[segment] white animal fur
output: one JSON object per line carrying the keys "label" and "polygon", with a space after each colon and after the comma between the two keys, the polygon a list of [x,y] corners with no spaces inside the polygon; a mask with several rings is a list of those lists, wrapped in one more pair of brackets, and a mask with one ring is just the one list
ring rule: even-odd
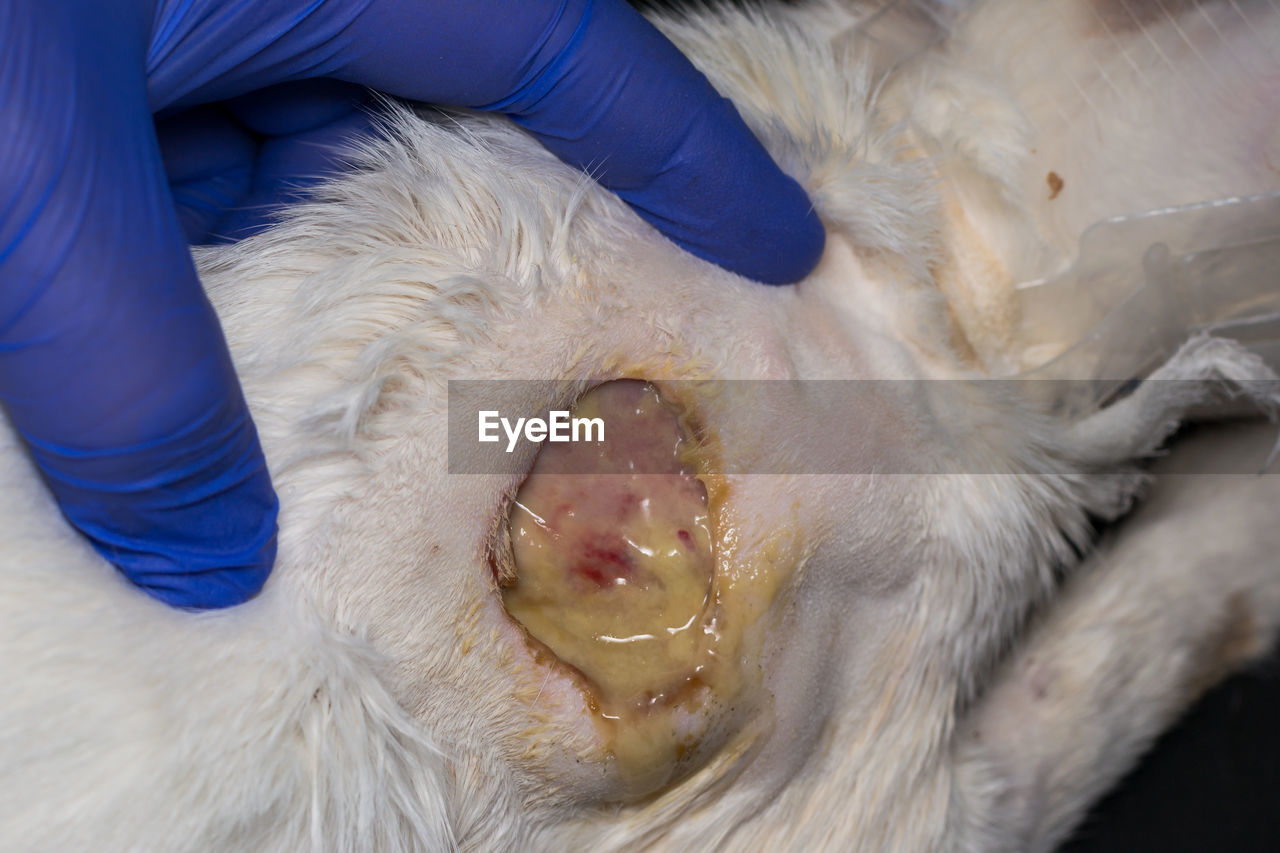
{"label": "white animal fur", "polygon": [[[1032,195],[1034,113],[998,65],[1028,60],[998,29],[1015,4],[989,2],[950,51],[876,79],[843,28],[859,16],[836,6],[764,13],[710,13],[664,26],[745,115],[779,161],[808,187],[830,233],[822,267],[797,289],[763,289],[679,254],[627,210],[497,118],[468,116],[440,121],[391,108],[387,138],[366,147],[360,173],[331,183],[265,235],[198,255],[202,276],[225,325],[282,501],[280,560],[265,593],[241,609],[197,616],[172,612],[129,588],[66,528],[7,429],[0,453],[0,846],[17,850],[713,849],[1047,850],[1204,683],[1266,647],[1280,620],[1280,583],[1271,478],[1162,481],[1125,533],[1076,569],[1092,515],[1123,514],[1142,480],[1127,463],[1154,450],[1191,401],[1152,384],[1129,402],[1072,425],[992,388],[947,383],[920,400],[884,399],[849,431],[872,460],[910,454],[922,476],[741,477],[727,512],[745,539],[721,565],[751,563],[781,527],[792,530],[796,566],[760,629],[765,683],[743,696],[729,733],[691,776],[649,803],[613,806],[617,783],[574,685],[534,664],[495,600],[483,548],[512,478],[445,473],[445,380],[459,378],[597,378],[634,372],[660,378],[959,378],[1018,361],[1007,349],[1007,280],[1062,253],[1057,234],[1141,197],[1143,185],[1104,188],[1063,215]],[[1267,368],[1226,344],[1202,338],[1163,368],[1167,376],[1266,378]],[[758,423],[714,423],[721,448],[742,458],[790,451],[760,444]],[[1181,188],[1195,201],[1249,177],[1215,174]],[[501,402],[514,411],[547,403],[550,392]],[[787,412],[772,427],[799,431],[804,414]],[[694,716],[680,724],[702,733],[719,721]]]}

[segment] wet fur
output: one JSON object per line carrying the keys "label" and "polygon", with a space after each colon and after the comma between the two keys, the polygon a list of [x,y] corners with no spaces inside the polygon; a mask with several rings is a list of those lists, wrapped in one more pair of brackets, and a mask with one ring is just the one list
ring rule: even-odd
{"label": "wet fur", "polygon": [[[637,372],[657,378],[978,378],[1016,360],[1002,317],[1016,270],[1058,256],[1061,222],[1030,195],[1035,123],[987,56],[942,55],[885,79],[848,32],[858,13],[834,5],[762,12],[710,12],[663,25],[738,106],[781,164],[808,188],[831,236],[824,264],[800,289],[767,290],[679,254],[624,207],[498,118],[389,109],[386,136],[363,149],[361,167],[259,238],[197,253],[202,276],[224,324],[282,501],[280,561],[264,595],[241,609],[197,616],[172,612],[129,588],[65,527],[9,432],[0,442],[0,794],[0,841],[6,849],[256,850],[730,849],[1047,850],[1204,684],[1265,648],[1280,622],[1280,573],[1273,564],[1272,478],[1157,485],[1131,529],[1090,556],[1094,520],[1125,514],[1145,482],[1132,463],[1152,452],[1209,387],[1151,383],[1129,401],[1076,424],[991,386],[945,383],[919,400],[883,400],[869,418],[889,425],[871,454],[911,453],[922,476],[778,477],[732,498],[750,556],[783,522],[796,528],[797,570],[761,626],[764,680],[688,779],[644,804],[622,806],[577,690],[537,668],[496,604],[483,550],[513,477],[447,475],[446,380],[473,377],[592,379]],[[1266,366],[1231,345],[1198,338],[1163,369],[1166,378],[1273,379]],[[758,452],[750,425],[718,424],[725,453]],[[1132,188],[1076,206],[1078,219],[1131,201]],[[534,408],[570,391],[550,385],[504,406]],[[969,207],[953,198],[950,180],[986,188]],[[800,413],[787,413],[777,429],[799,428]]]}

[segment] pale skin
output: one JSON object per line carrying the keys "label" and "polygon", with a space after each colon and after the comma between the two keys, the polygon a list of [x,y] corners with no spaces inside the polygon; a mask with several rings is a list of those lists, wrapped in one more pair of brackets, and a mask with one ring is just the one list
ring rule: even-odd
{"label": "pale skin", "polygon": [[[764,289],[671,251],[624,208],[493,119],[400,119],[400,134],[326,204],[243,245],[201,253],[198,265],[223,323],[282,498],[281,564],[261,600],[233,614],[198,620],[172,614],[119,583],[67,533],[13,444],[4,445],[1,598],[0,763],[24,769],[1,788],[0,837],[54,849],[183,849],[208,840],[274,850],[319,849],[1048,849],[1203,688],[1266,649],[1280,623],[1273,476],[1160,477],[1095,552],[1089,517],[1123,517],[1142,485],[1127,465],[1159,444],[1189,403],[1153,391],[1096,419],[1069,423],[979,383],[869,383],[847,420],[810,431],[804,383],[782,385],[799,395],[733,418],[732,397],[682,392],[672,379],[910,379],[984,376],[1005,345],[997,309],[1012,280],[980,277],[1059,252],[1059,225],[1136,204],[1144,173],[1089,170],[1111,152],[1156,163],[1159,140],[1114,118],[1100,125],[1133,145],[1078,145],[1071,161],[1039,162],[1040,142],[1016,133],[1018,97],[1041,106],[1068,77],[1033,62],[1011,81],[990,75],[1016,59],[984,47],[957,64],[910,68],[874,102],[855,65],[813,46],[846,35],[838,16],[786,11],[806,29],[789,40],[784,23],[735,19],[670,30],[810,191],[830,236],[822,264],[796,289]],[[580,683],[535,651],[505,612],[489,556],[534,453],[527,448],[512,473],[449,475],[448,378],[561,378],[505,388],[488,406],[519,417],[565,407],[595,379],[645,377],[698,417],[704,452],[731,473],[763,460],[770,474],[705,476],[725,618],[740,630],[732,681],[655,721],[684,741],[669,785],[650,797],[632,797],[617,765],[618,732],[601,723]],[[1177,376],[1261,373],[1231,347],[1202,345],[1174,361]],[[1241,435],[1229,432],[1181,449],[1168,461],[1250,452]],[[1150,192],[1206,193],[1203,174],[1173,173]],[[914,144],[947,153],[937,175],[902,153]],[[912,110],[914,140],[877,135]],[[794,458],[838,461],[831,473],[795,473]],[[1026,173],[982,154],[1021,147]],[[1051,202],[1041,165],[1058,171],[1065,185]],[[1221,184],[1257,183],[1252,159]],[[1203,125],[1236,139],[1235,114]],[[941,194],[1004,180],[1002,193]],[[1047,64],[1060,45],[1039,43]]]}

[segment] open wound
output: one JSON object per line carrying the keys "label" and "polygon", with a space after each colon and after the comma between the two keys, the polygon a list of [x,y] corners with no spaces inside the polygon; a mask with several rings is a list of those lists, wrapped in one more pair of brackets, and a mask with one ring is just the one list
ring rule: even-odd
{"label": "open wound", "polygon": [[708,617],[714,563],[707,492],[685,460],[691,446],[678,417],[649,383],[622,379],[599,386],[579,399],[574,415],[604,420],[604,442],[544,444],[510,511],[509,526],[516,580],[501,590],[507,611],[563,662],[589,680],[604,713],[670,703],[689,683],[696,683],[715,639]]}

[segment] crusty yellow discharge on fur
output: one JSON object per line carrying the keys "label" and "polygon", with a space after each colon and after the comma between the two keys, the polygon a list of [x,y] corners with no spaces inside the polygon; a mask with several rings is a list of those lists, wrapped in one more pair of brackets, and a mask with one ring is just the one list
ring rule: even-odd
{"label": "crusty yellow discharge on fur", "polygon": [[575,408],[574,418],[600,418],[606,424],[603,443],[545,444],[512,508],[509,523],[516,580],[502,592],[506,609],[532,636],[585,678],[601,731],[628,798],[646,794],[670,782],[693,747],[672,721],[677,704],[706,704],[711,684],[724,680],[717,659],[717,605],[712,591],[715,560],[706,489],[683,459],[691,445],[675,413],[646,382],[626,380],[604,384],[582,396]]}
{"label": "crusty yellow discharge on fur", "polygon": [[667,786],[714,750],[746,749],[723,741],[735,728],[728,718],[746,711],[737,701],[749,685],[759,685],[759,669],[742,663],[759,655],[760,635],[751,630],[770,606],[779,585],[801,559],[795,534],[786,523],[742,554],[742,532],[725,511],[727,479],[698,469],[715,446],[696,446],[675,407],[665,402],[651,384],[623,379],[600,386],[581,397],[572,416],[605,420],[604,443],[544,444],[510,511],[509,525],[516,579],[502,591],[506,611],[562,663],[580,674],[625,800],[638,798]]}

